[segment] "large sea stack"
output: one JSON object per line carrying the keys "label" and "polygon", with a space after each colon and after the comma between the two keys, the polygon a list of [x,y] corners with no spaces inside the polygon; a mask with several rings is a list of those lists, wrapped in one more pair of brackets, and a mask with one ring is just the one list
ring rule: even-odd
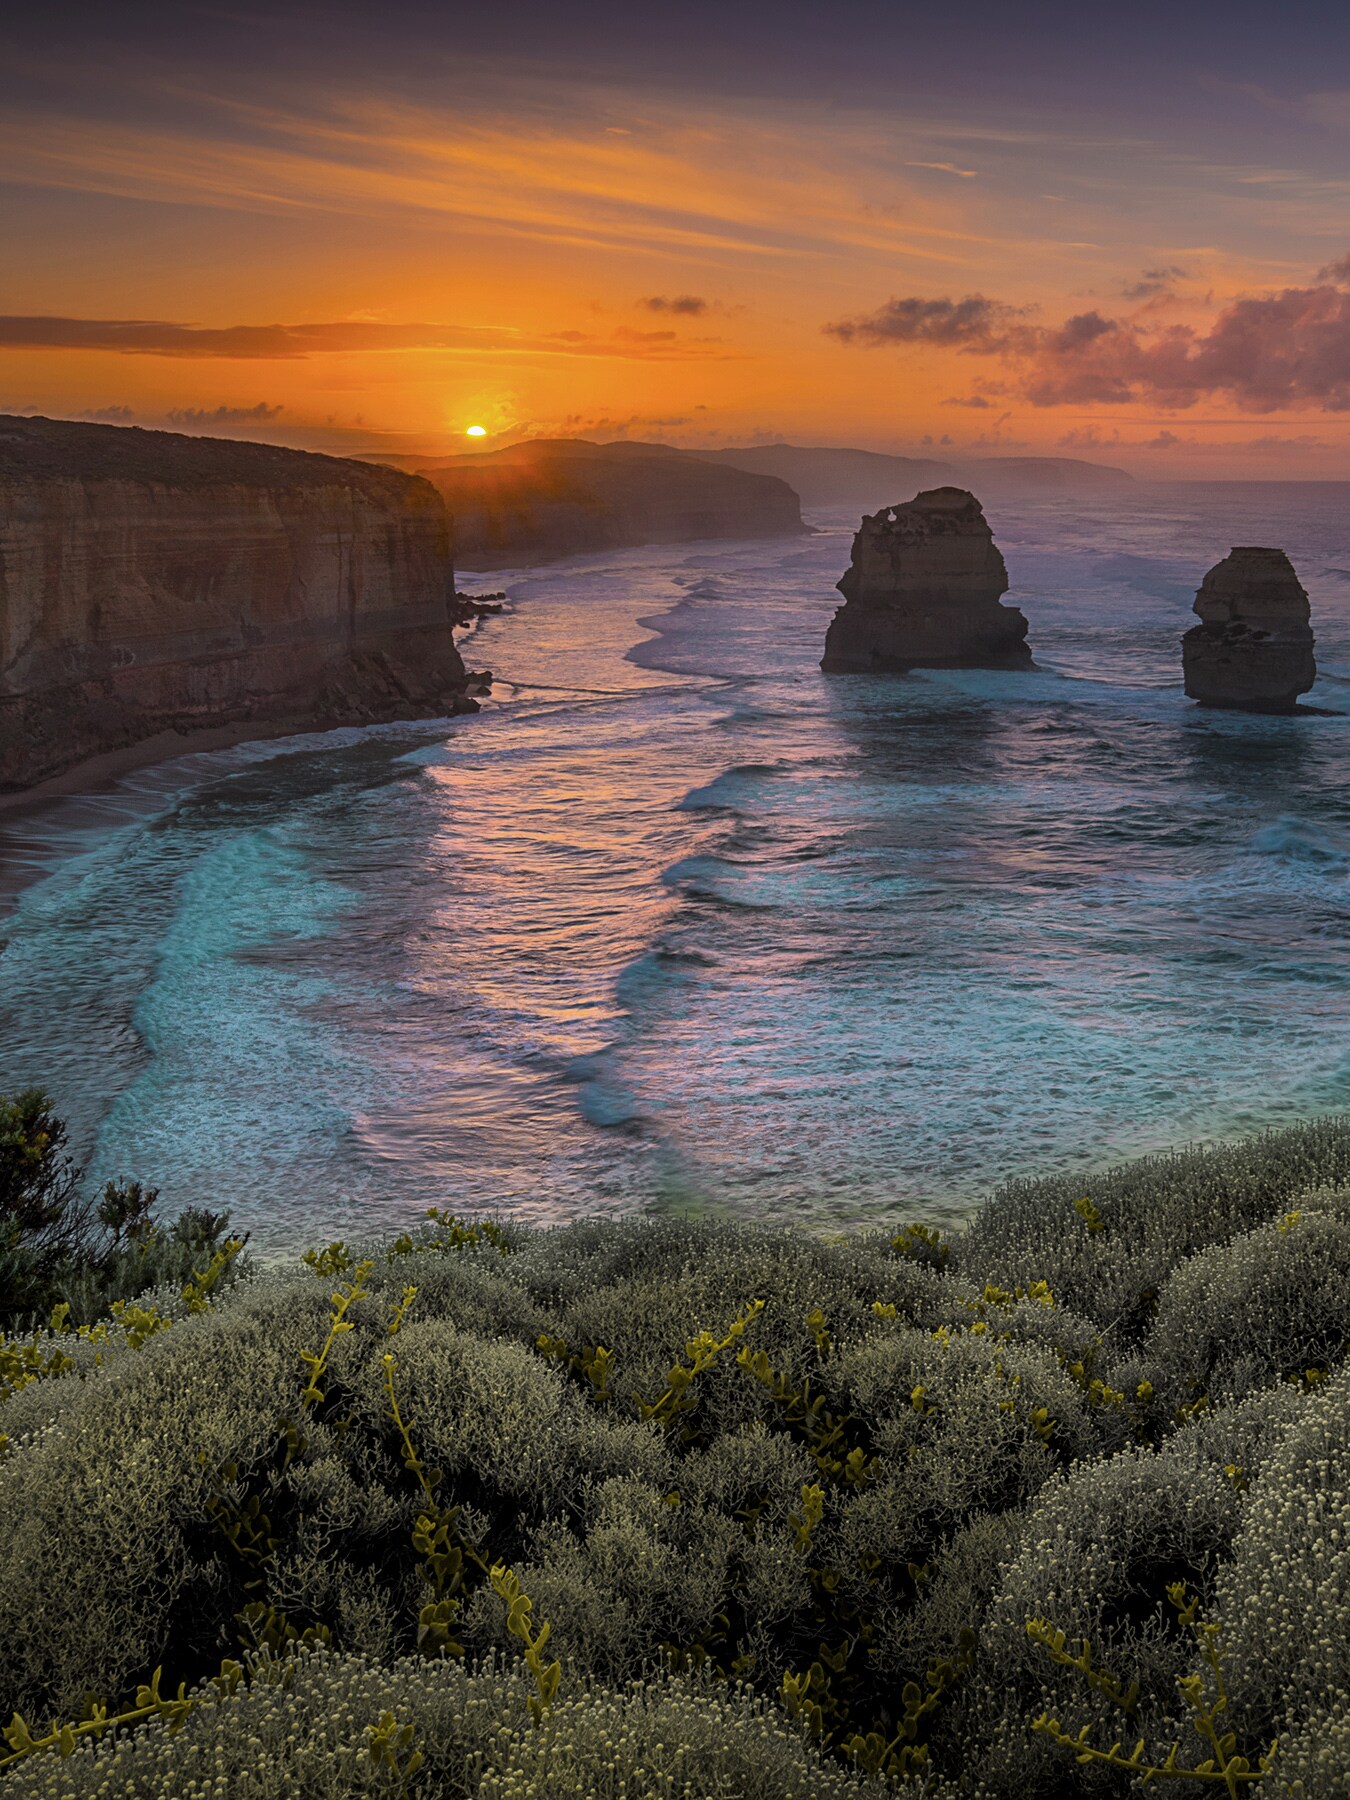
{"label": "large sea stack", "polygon": [[1308,597],[1283,549],[1237,546],[1205,575],[1193,607],[1202,623],[1188,630],[1182,639],[1185,693],[1204,705],[1281,714],[1295,710],[1299,696],[1313,686],[1316,670]]}
{"label": "large sea stack", "polygon": [[441,498],[427,482],[389,469],[274,446],[0,415],[0,789],[24,787],[99,753],[123,750],[166,732],[257,725],[261,732],[473,710],[451,626],[457,614],[448,521]]}
{"label": "large sea stack", "polygon": [[834,672],[877,672],[946,667],[1023,667],[1030,664],[1026,619],[1020,610],[999,603],[1009,584],[1005,565],[977,499],[968,490],[947,486],[919,493],[914,499],[864,518],[853,544],[851,566],[837,585],[847,601],[830,624],[821,668]]}

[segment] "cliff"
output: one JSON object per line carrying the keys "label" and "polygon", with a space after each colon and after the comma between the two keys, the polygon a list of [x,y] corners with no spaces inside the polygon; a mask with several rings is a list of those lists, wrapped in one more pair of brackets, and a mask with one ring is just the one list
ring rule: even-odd
{"label": "cliff", "polygon": [[828,630],[822,668],[830,672],[902,671],[919,667],[1016,667],[1030,664],[1026,619],[1019,610],[999,604],[1009,585],[1006,568],[978,501],[966,490],[944,486],[864,519],[854,539],[850,568],[837,584],[846,602],[835,615]]}
{"label": "cliff", "polygon": [[488,569],[545,562],[575,554],[644,544],[793,535],[805,532],[797,496],[783,480],[715,465],[665,446],[624,443],[599,445],[580,440],[542,440],[499,451],[460,456],[423,471],[444,499],[452,518],[456,559],[466,567]]}
{"label": "cliff", "polygon": [[1290,712],[1315,681],[1316,669],[1309,600],[1285,552],[1276,548],[1238,547],[1206,573],[1192,608],[1202,622],[1183,635],[1184,691],[1202,704],[1258,712]]}
{"label": "cliff", "polygon": [[440,498],[426,482],[388,469],[271,446],[105,426],[0,416],[0,789],[27,786],[95,754],[124,748],[160,733],[249,723],[305,728],[470,710],[463,663],[453,642],[454,584],[447,522]]}

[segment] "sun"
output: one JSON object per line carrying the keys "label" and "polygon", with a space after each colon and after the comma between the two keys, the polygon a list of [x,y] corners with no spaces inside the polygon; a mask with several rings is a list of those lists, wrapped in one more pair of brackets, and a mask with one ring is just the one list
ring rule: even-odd
{"label": "sun", "polygon": [[486,428],[480,424],[473,424],[466,428],[466,435],[475,438],[481,438],[487,435]]}

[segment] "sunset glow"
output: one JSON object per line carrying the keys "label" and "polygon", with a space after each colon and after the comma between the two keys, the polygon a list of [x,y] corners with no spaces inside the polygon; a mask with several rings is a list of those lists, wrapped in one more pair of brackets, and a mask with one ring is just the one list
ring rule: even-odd
{"label": "sunset glow", "polygon": [[[563,32],[545,8],[517,9],[512,29],[416,14],[416,55],[387,52],[363,11],[337,6],[316,35],[301,16],[183,16],[177,31],[153,8],[85,9],[61,56],[13,26],[0,67],[0,226],[7,248],[0,301],[0,406],[363,453],[441,451],[466,435],[636,437],[703,446],[782,439],[896,450],[1105,456],[1148,474],[1341,474],[1349,419],[1350,274],[1344,157],[1350,98],[1327,83],[1334,61],[1273,17],[1237,35],[1207,31],[1208,5],[1166,20],[1170,66],[1157,69],[1150,7],[1072,35],[1074,69],[1048,72],[1068,41],[1047,5],[1040,23],[977,5],[962,30],[959,58],[939,23],[859,7],[728,20],[710,12],[681,37],[658,21],[620,32],[594,7]],[[521,26],[537,60],[519,57]]]}

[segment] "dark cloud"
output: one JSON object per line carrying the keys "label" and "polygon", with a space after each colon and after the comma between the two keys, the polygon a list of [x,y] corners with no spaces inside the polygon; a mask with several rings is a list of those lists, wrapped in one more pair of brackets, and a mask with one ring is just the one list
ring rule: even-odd
{"label": "dark cloud", "polygon": [[1178,265],[1168,265],[1143,271],[1139,280],[1125,287],[1122,291],[1127,299],[1142,300],[1154,298],[1170,290],[1174,281],[1187,279],[1187,271]]}
{"label": "dark cloud", "polygon": [[701,297],[687,294],[670,297],[659,295],[643,298],[638,304],[654,312],[691,316],[700,316],[708,311],[709,302]]}
{"label": "dark cloud", "polygon": [[1184,325],[1149,325],[1088,310],[1053,328],[1025,324],[1016,308],[982,297],[893,300],[871,316],[825,327],[844,342],[870,346],[922,343],[979,355],[1002,355],[1020,375],[1020,396],[1037,407],[1146,401],[1182,410],[1214,395],[1226,395],[1241,410],[1260,414],[1312,404],[1330,412],[1350,411],[1350,259],[1349,255],[1320,272],[1315,284],[1229,302],[1206,332]]}
{"label": "dark cloud", "polygon": [[1260,413],[1311,404],[1333,412],[1350,410],[1350,292],[1328,283],[1306,288],[1289,288],[1265,298],[1243,298],[1229,304],[1205,333],[1178,326],[1148,333],[1133,325],[1092,315],[1091,333],[1044,334],[1033,355],[1025,386],[1026,397],[1036,406],[1145,399],[1184,409],[1214,394],[1227,394],[1240,409]]}
{"label": "dark cloud", "polygon": [[991,408],[993,402],[977,394],[965,397],[949,397],[941,403],[945,406],[958,407],[980,410],[986,410]]}
{"label": "dark cloud", "polygon": [[925,343],[993,354],[1009,346],[1009,327],[1018,314],[1018,309],[977,294],[958,299],[893,298],[872,314],[827,324],[823,329],[844,343],[877,346],[901,343]]}
{"label": "dark cloud", "polygon": [[396,324],[366,321],[321,322],[297,325],[274,324],[207,327],[166,321],[96,320],[41,316],[0,316],[0,348],[107,351],[124,354],[239,360],[295,360],[317,355],[421,350],[571,353],[576,355],[651,358],[708,356],[707,341],[678,342],[674,331],[645,333],[622,328],[606,339],[575,330],[527,336],[504,329],[421,323]]}
{"label": "dark cloud", "polygon": [[114,424],[130,424],[136,419],[137,415],[134,409],[128,405],[115,404],[99,408],[87,410],[78,415],[82,420]]}
{"label": "dark cloud", "polygon": [[169,422],[194,431],[204,428],[228,425],[249,425],[272,422],[285,410],[284,406],[260,402],[252,407],[234,407],[221,404],[214,409],[196,408],[171,409],[166,415]]}

